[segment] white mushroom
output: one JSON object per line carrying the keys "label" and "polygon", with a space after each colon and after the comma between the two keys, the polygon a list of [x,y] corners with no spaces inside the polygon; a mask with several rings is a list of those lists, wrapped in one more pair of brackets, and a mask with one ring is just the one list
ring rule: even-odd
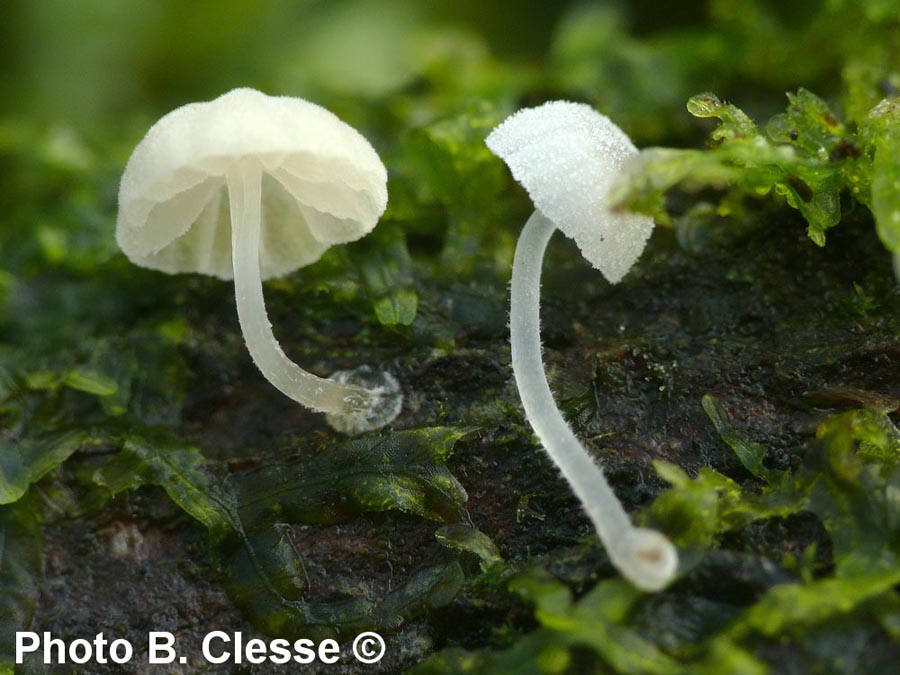
{"label": "white mushroom", "polygon": [[196,272],[234,280],[239,322],[250,354],[263,375],[279,390],[308,408],[327,413],[329,423],[341,432],[357,433],[387,424],[398,414],[403,400],[397,382],[390,374],[367,367],[339,374],[336,379],[322,378],[302,370],[286,356],[273,335],[263,301],[262,280],[288,273],[316,261],[330,245],[357,240],[373,230],[387,203],[386,170],[368,140],[324,108],[298,98],[271,97],[245,87],[228,92],[213,101],[189,104],[170,112],[153,125],[131,155],[121,180],[116,237],[119,245],[133,263],[169,273]]}
{"label": "white mushroom", "polygon": [[620,281],[640,255],[653,228],[652,219],[634,214],[610,212],[605,197],[624,160],[637,152],[627,135],[607,118],[586,105],[560,101],[517,112],[493,130],[486,140],[489,149],[505,161],[516,179],[525,187],[537,208],[524,227],[517,244],[512,271],[510,326],[513,371],[526,415],[541,442],[579,498],[617,569],[638,588],[654,591],[663,588],[677,571],[677,551],[666,537],[651,529],[635,528],[609,486],[601,470],[579,442],[555,405],[543,368],[540,337],[540,282],[542,261],[548,241],[557,227],[575,240],[583,255],[613,283]]}

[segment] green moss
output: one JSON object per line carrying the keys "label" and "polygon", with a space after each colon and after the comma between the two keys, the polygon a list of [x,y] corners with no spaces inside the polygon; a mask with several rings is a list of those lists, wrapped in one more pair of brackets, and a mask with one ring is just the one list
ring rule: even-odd
{"label": "green moss", "polygon": [[[787,640],[799,643],[818,667],[844,672],[854,667],[836,651],[817,652],[809,637],[851,619],[858,630],[865,624],[875,631],[892,621],[900,600],[895,588],[900,580],[900,567],[897,563],[896,468],[900,459],[900,431],[880,412],[859,410],[832,416],[820,425],[803,467],[795,472],[774,472],[764,467],[765,447],[743,437],[731,424],[720,404],[708,396],[703,404],[716,429],[749,471],[769,484],[760,491],[746,489],[707,467],[692,479],[674,465],[656,462],[657,471],[674,486],[655,500],[646,516],[670,535],[684,553],[681,570],[698,564],[698,550],[710,549],[725,532],[746,529],[753,521],[785,517],[807,509],[819,516],[833,544],[833,572],[814,579],[787,580],[774,585],[741,612],[731,612],[727,620],[709,624],[690,646],[667,655],[667,630],[678,632],[679,616],[652,617],[653,600],[620,581],[603,581],[575,602],[569,588],[542,568],[514,576],[508,588],[532,603],[540,628],[525,635],[508,650],[471,653],[453,649],[435,656],[413,671],[417,673],[557,673],[588,668],[623,673],[770,672],[765,663],[753,655],[754,648]],[[673,603],[686,602],[675,585]],[[652,634],[662,645],[643,635]]]}
{"label": "green moss", "polygon": [[38,523],[25,500],[13,505],[0,505],[0,586],[5,590],[0,596],[0,672],[11,672],[15,657],[12,647],[15,643],[15,633],[30,623],[39,597],[42,566],[43,547]]}
{"label": "green moss", "polygon": [[[896,153],[891,152],[900,126],[893,111],[897,103],[886,100],[868,113],[856,132],[849,129],[821,98],[804,89],[790,95],[787,112],[772,117],[763,131],[742,111],[707,92],[689,99],[687,110],[697,117],[719,119],[719,125],[711,134],[711,149],[703,150],[646,149],[629,167],[627,173],[611,196],[611,200],[652,215],[662,222],[673,223],[665,202],[666,193],[678,186],[694,193],[708,187],[727,191],[715,207],[716,215],[740,218],[745,216],[740,200],[773,193],[784,198],[787,204],[801,213],[807,222],[809,237],[820,246],[826,244],[825,232],[841,220],[841,193],[845,193],[872,209],[878,233],[888,250],[896,254],[898,236],[894,231],[900,221],[900,214],[893,201],[898,190],[887,187],[897,181]],[[701,215],[709,206],[703,203],[694,206]]]}
{"label": "green moss", "polygon": [[366,628],[396,627],[423,610],[451,602],[461,586],[461,571],[453,560],[416,574],[378,602],[358,598],[326,603],[307,602],[302,598],[307,586],[303,564],[286,531],[287,523],[345,523],[360,514],[396,510],[438,520],[455,520],[467,497],[465,491],[444,465],[454,444],[467,432],[445,427],[354,439],[307,463],[268,468],[227,480],[215,476],[196,447],[182,447],[159,435],[149,438],[129,437],[120,453],[95,472],[94,481],[114,494],[143,485],[159,485],[180,508],[208,528],[213,564],[222,571],[231,599],[262,632],[282,637],[345,635]]}

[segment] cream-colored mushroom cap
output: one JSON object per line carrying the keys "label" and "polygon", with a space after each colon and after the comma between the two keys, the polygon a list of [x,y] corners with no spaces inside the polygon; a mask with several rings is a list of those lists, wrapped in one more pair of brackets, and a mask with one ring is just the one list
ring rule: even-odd
{"label": "cream-colored mushroom cap", "polygon": [[614,122],[587,105],[563,101],[553,101],[534,108],[520,110],[494,129],[486,140],[488,147],[508,165],[515,179],[525,187],[536,207],[568,236],[574,239],[585,258],[611,282],[616,283],[628,272],[643,250],[653,228],[652,218],[627,212],[615,213],[609,209],[606,196],[623,163],[638,151],[628,137]]}
{"label": "cream-colored mushroom cap", "polygon": [[316,261],[329,246],[358,239],[372,231],[387,204],[386,169],[367,140],[328,110],[299,98],[270,96],[243,87],[229,92],[212,101],[189,104],[168,113],[151,128],[130,157],[121,182],[116,237],[119,245],[133,263],[170,273],[198,272],[226,279],[233,278],[232,240],[226,177],[236,171],[261,173],[261,220],[259,262],[262,279],[281,275]]}

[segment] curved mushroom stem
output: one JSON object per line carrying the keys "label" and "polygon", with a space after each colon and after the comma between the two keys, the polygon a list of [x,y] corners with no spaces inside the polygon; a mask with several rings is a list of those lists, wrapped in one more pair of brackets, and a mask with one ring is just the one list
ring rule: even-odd
{"label": "curved mushroom stem", "polygon": [[661,589],[670,581],[677,568],[677,551],[665,537],[656,531],[633,527],[628,516],[609,486],[601,470],[575,436],[556,406],[545,375],[541,355],[540,326],[540,284],[542,260],[549,240],[557,227],[537,209],[528,220],[517,243],[512,271],[510,320],[512,363],[515,379],[528,420],[547,451],[583,505],[615,567],[638,588],[652,591]]}
{"label": "curved mushroom stem", "polygon": [[[272,332],[264,301],[260,270],[259,250],[261,234],[261,167],[234,167],[226,176],[231,218],[234,279],[238,317],[242,332],[252,359],[264,376],[281,392],[310,409],[328,414],[333,426],[348,433],[357,433],[382,426],[393,419],[399,411],[399,404],[390,419],[378,413],[385,405],[385,398],[399,393],[387,391],[397,382],[389,376],[388,386],[365,387],[335,380],[319,377],[300,368],[285,355]],[[342,426],[336,425],[332,418],[349,418],[351,422]]]}

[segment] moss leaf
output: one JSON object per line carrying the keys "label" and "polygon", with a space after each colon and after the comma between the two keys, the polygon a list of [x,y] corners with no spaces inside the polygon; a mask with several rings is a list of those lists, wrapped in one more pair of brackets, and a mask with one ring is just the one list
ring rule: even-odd
{"label": "moss leaf", "polygon": [[50,434],[38,437],[29,437],[16,440],[0,439],[0,504],[8,504],[19,500],[25,493],[29,486],[57,467],[85,444],[91,436],[85,431],[70,431],[69,432]]}
{"label": "moss leaf", "polygon": [[[577,602],[573,602],[571,594],[566,586],[538,570],[518,576],[511,585],[514,590],[536,605],[535,615],[542,626],[525,636],[509,649],[492,653],[448,650],[430,658],[411,671],[418,675],[436,673],[527,673],[612,672],[637,675],[673,675],[685,672],[682,667],[626,624],[629,611],[641,594],[626,582],[618,580],[602,582]],[[576,665],[577,653],[586,647],[597,655],[593,661]]]}
{"label": "moss leaf", "polygon": [[21,504],[0,506],[0,673],[7,667],[11,671],[15,656],[11,648],[15,643],[15,632],[29,628],[39,595],[39,584],[42,571],[42,541],[39,527],[28,505]]}
{"label": "moss leaf", "polygon": [[[841,194],[845,191],[874,211],[879,234],[889,250],[896,252],[900,243],[900,209],[897,204],[898,152],[900,133],[894,104],[884,102],[871,111],[868,120],[855,132],[834,113],[823,99],[804,89],[789,94],[787,112],[772,117],[762,134],[749,116],[732,104],[724,103],[708,92],[689,99],[687,109],[695,116],[720,120],[713,132],[708,150],[647,149],[630,162],[609,195],[612,202],[653,216],[661,222],[672,223],[665,195],[676,186],[696,194],[706,187],[725,191],[716,208],[720,216],[732,215],[739,197],[759,197],[772,193],[782,196],[787,204],[801,213],[808,224],[808,235],[817,245],[825,245],[825,232],[841,220]],[[710,207],[702,199],[696,205],[698,216]]]}
{"label": "moss leaf", "polygon": [[209,530],[211,539],[217,540],[229,535],[243,532],[235,496],[206,469],[204,457],[196,447],[170,442],[161,438],[148,438],[133,436],[126,440],[120,453],[97,471],[94,477],[96,483],[107,488],[113,494],[144,485],[156,485],[162,487],[175,503]]}
{"label": "moss leaf", "polygon": [[735,453],[747,470],[754,475],[765,480],[771,485],[783,484],[787,477],[787,473],[766,468],[763,463],[766,453],[766,448],[761,444],[748,439],[738,432],[731,423],[726,412],[719,402],[713,396],[707,395],[702,398],[702,407],[714,425],[719,435]]}
{"label": "moss leaf", "polygon": [[895,257],[900,255],[900,99],[882,101],[870,114],[866,130],[871,134],[868,139],[874,153],[872,172],[871,195],[872,209],[875,215],[878,234],[885,246],[894,253]]}
{"label": "moss leaf", "polygon": [[435,533],[437,540],[443,545],[452,549],[469,552],[475,555],[480,559],[483,566],[487,567],[502,560],[499,550],[494,542],[486,535],[475,528],[461,523],[457,523],[440,527]]}
{"label": "moss leaf", "polygon": [[364,287],[369,297],[379,323],[388,326],[410,326],[415,319],[418,303],[418,296],[416,291],[411,258],[406,243],[405,235],[401,229],[394,227],[379,227],[365,240],[357,262]]}

